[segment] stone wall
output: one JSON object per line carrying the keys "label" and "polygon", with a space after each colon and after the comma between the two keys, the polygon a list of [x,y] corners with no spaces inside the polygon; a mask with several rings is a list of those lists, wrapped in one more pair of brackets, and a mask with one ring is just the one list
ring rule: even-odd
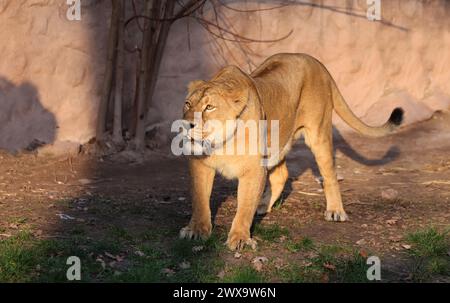
{"label": "stone wall", "polygon": [[[303,52],[315,56],[327,66],[354,112],[369,123],[384,123],[393,107],[400,105],[406,109],[406,124],[429,118],[434,111],[448,109],[450,104],[450,4],[444,0],[426,1],[382,0],[381,22],[369,22],[366,17],[367,5],[365,0],[325,0],[296,1],[290,6],[253,13],[245,13],[223,7],[218,8],[222,24],[231,27],[242,36],[258,39],[274,39],[293,31],[289,37],[277,43],[235,43],[216,39],[192,19],[177,21],[172,27],[157,86],[157,90],[149,116],[149,124],[160,123],[165,126],[180,116],[188,81],[199,78],[208,79],[220,68],[228,64],[236,64],[249,72],[267,57],[278,52]],[[82,21],[70,21],[66,19],[66,0],[0,0],[0,103],[0,148],[15,150],[24,148],[35,142],[70,141],[84,143],[94,136],[95,120],[102,84],[110,5],[108,0],[82,0]],[[226,1],[231,8],[245,9],[268,8],[279,5],[280,1]],[[134,80],[132,57],[130,56],[126,79],[130,87]],[[343,123],[337,118],[336,125],[342,129]],[[130,90],[127,94],[128,103],[133,95]],[[212,17],[212,9],[207,9],[207,16]],[[161,130],[169,133],[169,127]]]}

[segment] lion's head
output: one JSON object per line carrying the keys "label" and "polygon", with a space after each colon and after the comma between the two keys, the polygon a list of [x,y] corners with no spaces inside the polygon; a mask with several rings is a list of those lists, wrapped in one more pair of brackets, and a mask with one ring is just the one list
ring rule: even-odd
{"label": "lion's head", "polygon": [[183,121],[184,131],[190,144],[183,145],[190,150],[189,154],[202,155],[209,154],[215,149],[221,147],[234,136],[237,126],[236,122],[249,107],[249,100],[255,95],[254,88],[251,78],[237,67],[233,66],[229,66],[220,71],[212,80],[208,81],[197,80],[190,83],[188,87],[188,92],[184,106],[183,113]]}

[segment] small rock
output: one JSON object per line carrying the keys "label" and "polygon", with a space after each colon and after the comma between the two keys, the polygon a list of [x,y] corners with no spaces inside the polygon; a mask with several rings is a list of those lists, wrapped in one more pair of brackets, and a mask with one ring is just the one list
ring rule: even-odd
{"label": "small rock", "polygon": [[184,197],[180,197],[179,196],[178,201],[184,201],[187,199]]}
{"label": "small rock", "polygon": [[381,197],[384,199],[389,200],[393,200],[397,198],[399,193],[398,192],[397,190],[389,188],[390,189],[383,190],[381,193]]}
{"label": "small rock", "polygon": [[253,268],[257,271],[261,271],[263,267],[264,264],[268,262],[268,258],[264,257],[257,257],[252,260],[252,262]]}
{"label": "small rock", "polygon": [[357,241],[356,244],[358,245],[362,245],[366,244],[366,240],[365,239],[361,239]]}
{"label": "small rock", "polygon": [[234,255],[234,258],[238,259],[241,258],[242,254],[238,252],[237,251]]}

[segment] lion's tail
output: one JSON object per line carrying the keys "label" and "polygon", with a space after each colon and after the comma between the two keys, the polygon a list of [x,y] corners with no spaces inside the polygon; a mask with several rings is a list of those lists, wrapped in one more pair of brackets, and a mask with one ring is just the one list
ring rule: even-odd
{"label": "lion's tail", "polygon": [[345,101],[342,95],[338,89],[335,83],[333,83],[333,93],[332,91],[333,103],[334,109],[341,118],[350,126],[360,133],[367,136],[374,137],[381,137],[386,135],[392,132],[398,128],[401,124],[403,120],[403,116],[404,112],[402,108],[395,108],[391,114],[390,118],[384,125],[377,127],[373,127],[366,124],[357,117],[351,110]]}

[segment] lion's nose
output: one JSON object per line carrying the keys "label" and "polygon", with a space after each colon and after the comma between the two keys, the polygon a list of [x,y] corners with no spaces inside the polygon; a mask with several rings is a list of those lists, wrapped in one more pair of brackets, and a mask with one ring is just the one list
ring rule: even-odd
{"label": "lion's nose", "polygon": [[186,130],[191,130],[189,129],[196,128],[194,127],[198,124],[192,121],[190,121],[184,120],[183,123],[183,125]]}

